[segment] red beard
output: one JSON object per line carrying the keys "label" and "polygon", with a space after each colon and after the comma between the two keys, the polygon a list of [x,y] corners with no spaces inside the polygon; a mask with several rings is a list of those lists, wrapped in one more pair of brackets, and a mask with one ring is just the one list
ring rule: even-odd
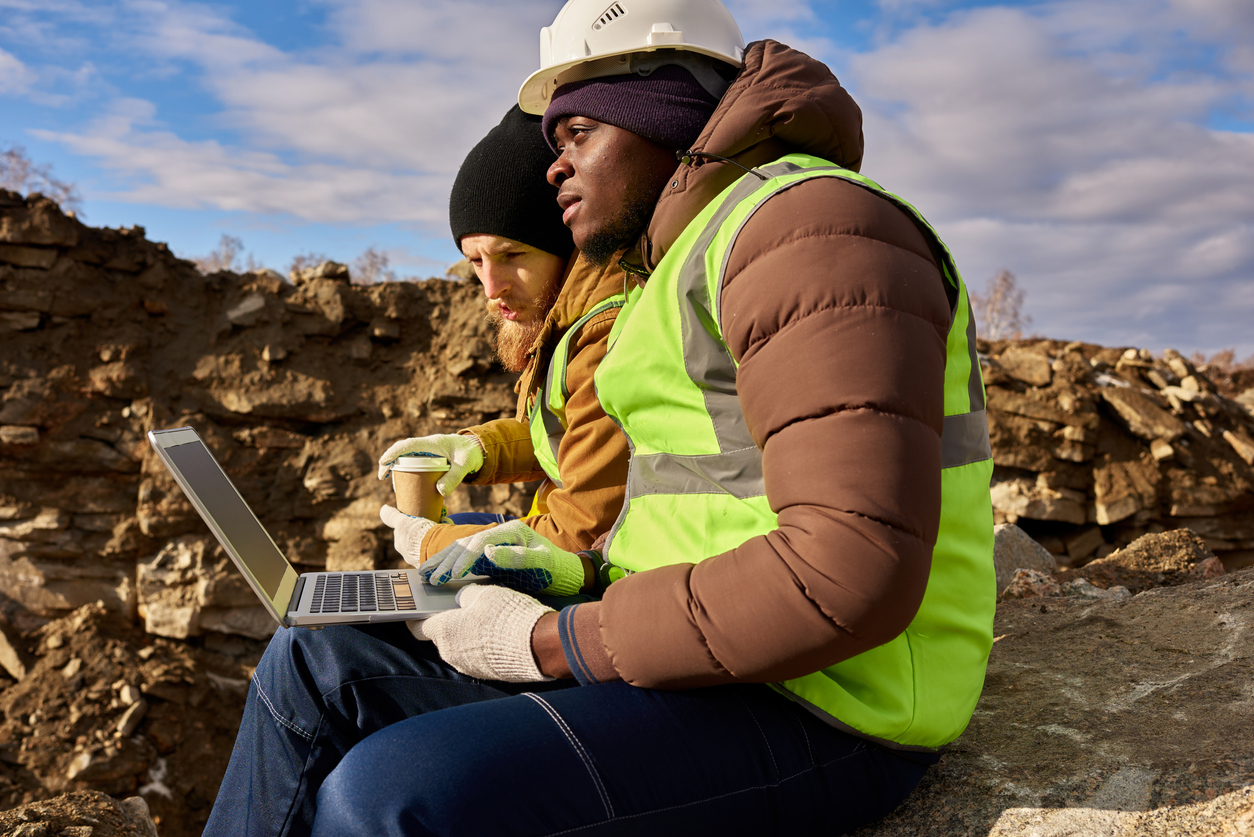
{"label": "red beard", "polygon": [[[558,296],[559,287],[554,287],[533,306],[521,311],[515,320],[505,319],[498,311],[499,304],[492,301],[488,303],[487,319],[496,330],[496,353],[498,360],[506,370],[516,373],[526,368],[531,348],[544,327],[545,321]],[[513,310],[519,310],[512,305]]]}

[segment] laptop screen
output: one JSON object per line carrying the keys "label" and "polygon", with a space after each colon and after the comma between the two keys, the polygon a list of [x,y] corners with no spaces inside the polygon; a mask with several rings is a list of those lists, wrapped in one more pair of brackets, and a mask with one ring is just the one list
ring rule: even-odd
{"label": "laptop screen", "polygon": [[261,587],[271,599],[275,597],[289,564],[273,543],[209,452],[200,441],[167,447],[165,452],[191,486],[209,514]]}

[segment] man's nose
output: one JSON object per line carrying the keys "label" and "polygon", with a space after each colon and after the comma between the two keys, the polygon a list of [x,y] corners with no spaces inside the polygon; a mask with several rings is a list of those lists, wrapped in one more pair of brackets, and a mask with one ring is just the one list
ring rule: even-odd
{"label": "man's nose", "polygon": [[546,173],[546,178],[551,185],[559,188],[565,180],[573,175],[573,169],[563,152],[549,168]]}
{"label": "man's nose", "polygon": [[479,274],[485,295],[490,300],[499,298],[509,286],[507,272],[485,259],[479,268]]}

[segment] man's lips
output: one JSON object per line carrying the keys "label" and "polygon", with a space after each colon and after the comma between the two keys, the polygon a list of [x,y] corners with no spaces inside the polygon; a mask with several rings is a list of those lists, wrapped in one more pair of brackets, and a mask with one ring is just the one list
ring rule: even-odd
{"label": "man's lips", "polygon": [[493,307],[496,313],[503,319],[513,321],[519,317],[519,312],[511,308],[507,305],[499,301],[493,301]]}
{"label": "man's lips", "polygon": [[569,226],[573,216],[582,202],[581,198],[571,194],[560,194],[557,201],[563,210],[562,222]]}

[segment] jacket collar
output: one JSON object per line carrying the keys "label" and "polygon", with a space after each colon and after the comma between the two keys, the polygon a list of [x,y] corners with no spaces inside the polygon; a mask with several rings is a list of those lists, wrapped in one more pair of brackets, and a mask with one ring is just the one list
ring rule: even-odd
{"label": "jacket collar", "polygon": [[[807,152],[855,171],[860,168],[863,151],[861,110],[826,65],[776,41],[768,40],[751,43],[746,50],[742,67],[692,148],[733,160],[746,168],[764,165],[790,152]],[[659,198],[649,225],[639,244],[624,257],[628,269],[646,275],[652,271],[690,221],[714,198],[745,173],[741,167],[697,157],[688,165],[680,165]]]}
{"label": "jacket collar", "polygon": [[515,385],[515,391],[518,395],[518,418],[525,416],[528,399],[539,387],[546,371],[552,348],[566,331],[586,313],[605,299],[624,290],[624,273],[617,260],[612,258],[607,266],[599,267],[589,262],[576,250],[569,260],[561,289],[553,306],[546,317],[544,325],[528,352],[528,362]]}

